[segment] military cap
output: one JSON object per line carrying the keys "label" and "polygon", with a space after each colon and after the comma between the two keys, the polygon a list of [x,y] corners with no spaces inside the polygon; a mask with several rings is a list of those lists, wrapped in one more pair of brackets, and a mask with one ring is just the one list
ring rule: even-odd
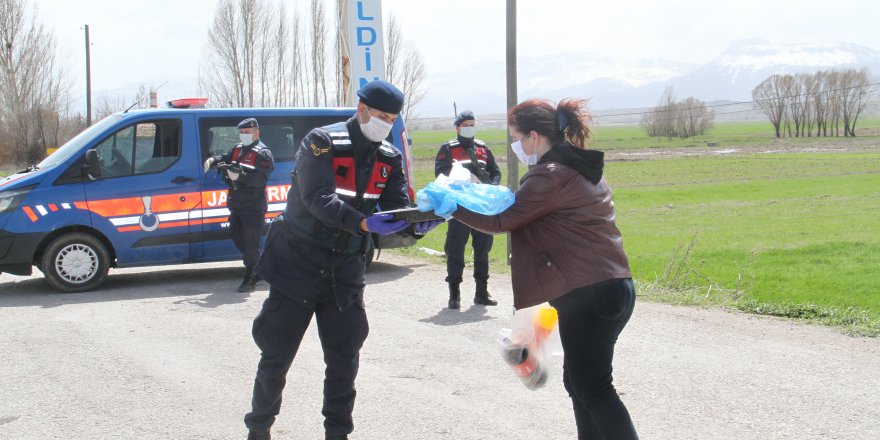
{"label": "military cap", "polygon": [[462,123],[467,120],[475,120],[475,117],[472,111],[468,110],[464,110],[455,118],[454,123],[455,126],[459,126]]}
{"label": "military cap", "polygon": [[383,80],[373,80],[362,87],[356,92],[361,101],[368,106],[390,114],[398,114],[403,107],[404,101],[404,94],[397,88],[393,85]]}
{"label": "military cap", "polygon": [[243,120],[238,124],[237,128],[239,129],[250,128],[254,128],[258,127],[257,119],[253,118],[248,118]]}

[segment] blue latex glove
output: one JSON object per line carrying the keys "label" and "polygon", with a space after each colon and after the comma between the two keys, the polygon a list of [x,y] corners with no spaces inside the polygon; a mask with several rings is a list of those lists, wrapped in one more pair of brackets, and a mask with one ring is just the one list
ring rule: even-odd
{"label": "blue latex glove", "polygon": [[395,233],[407,228],[409,224],[406,220],[393,220],[393,214],[375,214],[367,218],[367,228],[370,232],[374,232],[383,235],[387,235]]}
{"label": "blue latex glove", "polygon": [[424,235],[445,221],[441,220],[432,220],[420,222],[413,223],[414,227],[414,233],[417,235]]}

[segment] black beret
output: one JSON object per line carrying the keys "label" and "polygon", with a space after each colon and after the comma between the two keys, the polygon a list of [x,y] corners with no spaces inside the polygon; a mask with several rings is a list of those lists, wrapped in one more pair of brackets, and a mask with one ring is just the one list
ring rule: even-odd
{"label": "black beret", "polygon": [[258,127],[257,119],[253,118],[248,118],[243,120],[237,125],[238,129],[249,128],[254,128]]}
{"label": "black beret", "polygon": [[464,110],[455,118],[454,123],[455,126],[459,126],[462,123],[467,120],[474,120],[475,122],[475,117],[472,111],[468,110]]}
{"label": "black beret", "polygon": [[383,80],[375,80],[366,84],[357,91],[360,101],[368,106],[390,114],[398,114],[402,110],[404,102],[404,94],[397,88],[393,85]]}

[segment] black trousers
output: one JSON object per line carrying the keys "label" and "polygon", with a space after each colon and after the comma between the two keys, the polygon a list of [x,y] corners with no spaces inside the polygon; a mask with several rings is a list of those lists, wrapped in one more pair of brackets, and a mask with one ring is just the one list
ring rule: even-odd
{"label": "black trousers", "polygon": [[260,241],[264,224],[264,214],[259,212],[246,212],[232,211],[229,217],[230,227],[230,235],[236,247],[242,252],[244,265],[249,269],[253,269],[259,260],[260,254]]}
{"label": "black trousers", "polygon": [[287,374],[313,315],[317,321],[317,326],[326,364],[322,413],[325,418],[324,426],[327,433],[336,434],[350,434],[353,430],[352,413],[356,394],[354,383],[359,368],[359,352],[368,334],[369,328],[365,311],[361,302],[340,309],[329,287],[320,295],[314,309],[303,305],[271,288],[260,313],[254,320],[252,334],[262,353],[253,390],[252,411],[245,416],[245,424],[249,429],[268,430],[279,413]]}
{"label": "black trousers", "polygon": [[576,289],[549,303],[558,310],[560,335],[564,351],[564,385],[572,400],[579,439],[637,439],[638,437],[628,412],[618,395],[612,383],[612,364],[615,342],[632,314],[635,301],[635,289],[631,279],[616,279]]}
{"label": "black trousers", "polygon": [[453,283],[461,283],[465,264],[464,253],[468,238],[472,236],[472,245],[474,252],[474,280],[489,280],[489,255],[493,242],[493,236],[474,229],[456,220],[449,220],[444,250],[447,257],[447,275],[446,282]]}

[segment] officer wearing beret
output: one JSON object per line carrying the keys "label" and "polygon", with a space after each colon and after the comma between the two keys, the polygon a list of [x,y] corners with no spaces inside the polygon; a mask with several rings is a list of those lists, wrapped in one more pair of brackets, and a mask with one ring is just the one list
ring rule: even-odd
{"label": "officer wearing beret", "polygon": [[247,118],[238,124],[241,142],[233,147],[228,153],[211,157],[205,161],[204,166],[206,174],[215,164],[228,186],[227,205],[230,212],[229,221],[230,234],[235,245],[243,255],[243,261],[246,268],[245,275],[238,289],[239,292],[252,292],[259,279],[253,270],[259,259],[260,251],[259,246],[267,210],[266,184],[274,167],[274,160],[270,150],[259,140],[259,128],[257,120],[253,118]]}
{"label": "officer wearing beret", "polygon": [[[471,228],[456,220],[449,221],[445,245],[445,253],[447,257],[447,274],[446,281],[449,287],[449,295],[448,308],[453,309],[460,309],[460,288],[465,264],[464,253],[468,238],[472,236],[472,245],[474,252],[474,277],[476,284],[474,304],[493,306],[498,303],[490,297],[488,290],[488,277],[489,255],[493,242],[493,236]],[[501,182],[501,173],[493,155],[487,144],[481,140],[475,138],[476,130],[475,118],[472,111],[464,110],[454,120],[457,137],[441,145],[435,159],[435,177],[441,174],[449,175],[454,162],[459,162],[481,183],[497,185]]]}
{"label": "officer wearing beret", "polygon": [[250,439],[268,439],[270,428],[279,412],[287,373],[311,320],[315,316],[326,365],[323,410],[326,439],[345,439],[353,430],[352,412],[356,393],[354,384],[359,364],[359,352],[368,334],[368,323],[363,300],[365,260],[371,233],[383,235],[399,233],[420,237],[440,222],[423,222],[410,225],[404,220],[394,220],[389,214],[373,214],[379,205],[383,211],[411,206],[400,152],[386,140],[404,103],[404,94],[390,83],[379,80],[365,84],[358,92],[357,114],[347,121],[313,129],[302,141],[298,151],[285,211],[272,223],[256,273],[270,284],[269,294],[253,324],[253,337],[261,352],[252,398],[252,411],[244,417]]}

